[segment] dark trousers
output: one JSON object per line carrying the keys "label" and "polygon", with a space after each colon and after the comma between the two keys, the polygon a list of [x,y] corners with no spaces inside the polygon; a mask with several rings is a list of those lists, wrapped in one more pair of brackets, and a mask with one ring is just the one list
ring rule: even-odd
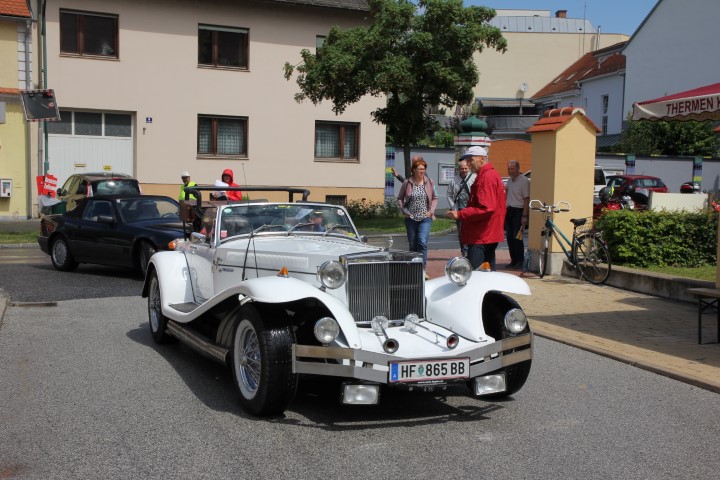
{"label": "dark trousers", "polygon": [[468,245],[468,258],[474,270],[481,266],[483,262],[487,262],[491,265],[491,270],[496,271],[496,248],[499,243],[492,243],[490,244],[472,244]]}
{"label": "dark trousers", "polygon": [[460,220],[456,220],[456,224],[458,237],[459,244],[460,242],[461,254],[462,256],[467,257],[468,248],[468,244],[463,244],[461,239],[462,223]]}
{"label": "dark trousers", "polygon": [[505,231],[510,257],[511,264],[521,266],[524,259],[524,245],[523,240],[517,240],[516,237],[521,228],[521,224],[523,209],[522,207],[507,207],[505,221]]}

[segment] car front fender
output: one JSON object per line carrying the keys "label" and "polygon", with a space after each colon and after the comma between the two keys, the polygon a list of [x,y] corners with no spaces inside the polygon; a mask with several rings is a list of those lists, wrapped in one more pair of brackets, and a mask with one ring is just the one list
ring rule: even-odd
{"label": "car front fender", "polygon": [[490,291],[496,291],[526,295],[531,295],[530,288],[524,280],[514,275],[495,272],[480,272],[474,271],[466,285],[460,286],[451,282],[444,277],[426,281],[427,317],[430,322],[438,324],[462,336],[475,341],[481,341],[484,337],[484,331],[482,319],[482,305],[486,293]]}
{"label": "car front fender", "polygon": [[350,347],[359,349],[361,345],[356,324],[346,305],[335,297],[305,282],[291,277],[270,276],[251,279],[247,280],[235,287],[227,289],[253,299],[253,301],[271,304],[278,304],[291,302],[299,299],[314,298],[326,306],[338,323]]}
{"label": "car front fender", "polygon": [[160,251],[153,255],[148,266],[148,274],[145,279],[141,295],[144,298],[148,296],[150,275],[151,271],[155,271],[158,276],[162,301],[163,314],[167,314],[167,306],[173,304],[191,303],[194,300],[187,262],[184,253],[173,251]]}

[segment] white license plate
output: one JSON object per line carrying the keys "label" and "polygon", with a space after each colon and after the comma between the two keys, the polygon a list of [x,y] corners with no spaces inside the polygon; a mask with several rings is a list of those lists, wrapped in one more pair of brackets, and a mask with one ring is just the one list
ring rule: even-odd
{"label": "white license plate", "polygon": [[442,360],[427,360],[390,363],[389,378],[389,383],[400,383],[404,382],[423,383],[432,383],[458,379],[465,379],[469,378],[469,358],[460,358],[462,359]]}

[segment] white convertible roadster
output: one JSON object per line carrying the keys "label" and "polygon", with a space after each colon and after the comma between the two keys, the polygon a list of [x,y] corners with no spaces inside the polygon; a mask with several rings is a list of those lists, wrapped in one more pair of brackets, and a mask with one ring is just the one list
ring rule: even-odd
{"label": "white convertible roadster", "polygon": [[[341,402],[349,405],[377,404],[383,388],[400,388],[430,391],[455,383],[466,384],[472,396],[494,398],[509,396],[523,387],[531,367],[532,337],[524,311],[507,293],[531,294],[526,282],[516,276],[502,273],[474,271],[462,256],[449,260],[445,268],[446,277],[425,281],[421,254],[368,245],[360,236],[344,206],[307,202],[308,190],[274,187],[243,188],[243,191],[287,191],[288,201],[203,202],[202,197],[218,187],[196,187],[185,189],[196,196],[197,202],[183,202],[184,221],[193,224],[194,232],[171,251],[160,251],[151,257],[142,295],[148,298],[149,329],[157,344],[178,339],[205,355],[231,367],[243,409],[258,416],[282,413],[293,400],[299,380],[308,375],[342,377]],[[292,201],[298,193],[304,200]]]}

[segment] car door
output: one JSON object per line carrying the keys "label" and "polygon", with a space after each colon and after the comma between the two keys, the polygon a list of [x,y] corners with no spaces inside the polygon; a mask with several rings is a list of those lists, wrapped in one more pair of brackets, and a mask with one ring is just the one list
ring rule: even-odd
{"label": "car door", "polygon": [[214,296],[213,288],[214,288],[213,278],[216,265],[214,261],[216,253],[215,240],[217,232],[215,232],[215,216],[217,208],[212,207],[206,209],[203,216],[201,231],[194,235],[189,248],[186,252],[186,257],[189,269],[195,303],[203,303]]}
{"label": "car door", "polygon": [[108,265],[128,265],[129,247],[127,238],[122,238],[118,233],[118,216],[111,201],[104,199],[90,199],[82,214],[79,228],[77,234],[79,243],[85,251],[85,255],[90,262]]}

